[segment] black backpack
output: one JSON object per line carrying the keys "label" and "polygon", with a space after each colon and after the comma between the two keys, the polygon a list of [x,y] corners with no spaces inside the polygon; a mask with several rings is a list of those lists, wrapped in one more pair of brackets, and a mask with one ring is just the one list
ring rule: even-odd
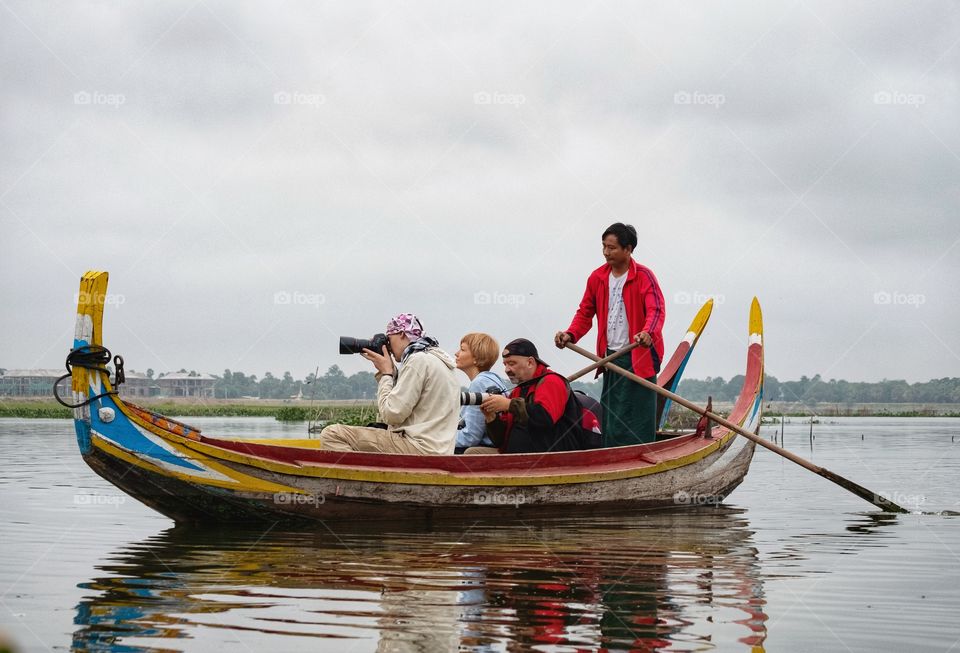
{"label": "black backpack", "polygon": [[[584,392],[573,389],[565,376],[551,370],[545,374],[530,380],[524,383],[538,383],[547,376],[552,374],[557,376],[563,380],[568,390],[568,402],[572,399],[576,407],[576,429],[573,435],[579,450],[602,448],[602,435],[601,431],[602,419],[602,407],[599,401]],[[569,429],[566,433],[570,433],[574,429]]]}

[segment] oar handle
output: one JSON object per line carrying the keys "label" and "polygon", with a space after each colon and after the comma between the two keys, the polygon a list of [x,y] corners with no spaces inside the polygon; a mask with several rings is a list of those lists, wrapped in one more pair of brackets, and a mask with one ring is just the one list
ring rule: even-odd
{"label": "oar handle", "polygon": [[829,480],[887,512],[909,513],[909,511],[876,493],[807,460],[789,451],[769,442],[716,414],[687,400],[680,396],[616,365],[606,362],[611,356],[601,359],[592,353],[572,343],[565,343],[567,348],[595,361],[597,365],[604,365],[607,370],[615,372],[701,415],[756,443]]}

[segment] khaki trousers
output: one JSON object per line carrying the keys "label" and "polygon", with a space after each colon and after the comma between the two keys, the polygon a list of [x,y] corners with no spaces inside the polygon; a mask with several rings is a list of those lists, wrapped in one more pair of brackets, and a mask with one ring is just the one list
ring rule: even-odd
{"label": "khaki trousers", "polygon": [[337,424],[325,427],[320,435],[321,445],[323,450],[348,452],[353,451],[423,455],[422,451],[417,448],[410,439],[399,434],[385,429]]}
{"label": "khaki trousers", "polygon": [[478,447],[472,447],[468,448],[464,451],[464,455],[486,455],[499,454],[500,452],[498,448],[492,447],[484,447],[480,446]]}

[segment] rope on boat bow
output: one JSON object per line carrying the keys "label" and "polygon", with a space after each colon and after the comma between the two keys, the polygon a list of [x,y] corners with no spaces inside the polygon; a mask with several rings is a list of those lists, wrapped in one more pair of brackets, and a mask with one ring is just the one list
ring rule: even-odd
{"label": "rope on boat bow", "polygon": [[61,405],[71,409],[85,406],[105,396],[118,394],[117,387],[125,382],[124,363],[122,356],[118,355],[113,358],[115,369],[115,376],[114,389],[89,398],[76,404],[68,404],[58,395],[57,386],[61,381],[72,376],[72,367],[75,366],[91,370],[103,372],[109,376],[109,370],[104,366],[111,361],[111,352],[105,347],[98,345],[87,345],[70,350],[65,363],[67,373],[57,379],[53,385],[53,395]]}

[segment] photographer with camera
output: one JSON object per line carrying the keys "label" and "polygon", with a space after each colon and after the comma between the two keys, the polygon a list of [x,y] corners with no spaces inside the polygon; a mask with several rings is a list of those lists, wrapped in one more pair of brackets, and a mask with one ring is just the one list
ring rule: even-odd
{"label": "photographer with camera", "polygon": [[[457,428],[460,387],[454,375],[454,361],[439,347],[435,338],[424,336],[421,322],[412,313],[403,313],[390,320],[384,334],[379,334],[367,342],[348,337],[340,340],[340,353],[359,353],[376,367],[377,403],[380,421],[385,424],[385,429],[372,426],[360,427],[338,424],[327,426],[320,435],[323,450],[356,451],[432,455],[453,455]],[[379,352],[367,347],[378,345]],[[400,364],[398,370],[393,361]]]}
{"label": "photographer with camera", "polygon": [[591,446],[584,439],[582,430],[583,410],[573,393],[566,378],[550,369],[548,365],[540,359],[535,344],[521,337],[507,344],[502,354],[504,367],[509,380],[517,385],[508,396],[490,395],[481,405],[487,424],[487,433],[501,453],[530,453],[580,450]]}
{"label": "photographer with camera", "polygon": [[493,442],[485,435],[486,426],[484,416],[478,404],[482,402],[483,394],[504,394],[507,390],[507,384],[502,378],[490,370],[498,358],[499,346],[495,339],[485,333],[468,333],[461,338],[460,346],[455,355],[456,366],[466,374],[471,381],[466,391],[467,395],[461,399],[460,424],[457,432],[455,453],[460,454],[470,447],[494,447]]}

